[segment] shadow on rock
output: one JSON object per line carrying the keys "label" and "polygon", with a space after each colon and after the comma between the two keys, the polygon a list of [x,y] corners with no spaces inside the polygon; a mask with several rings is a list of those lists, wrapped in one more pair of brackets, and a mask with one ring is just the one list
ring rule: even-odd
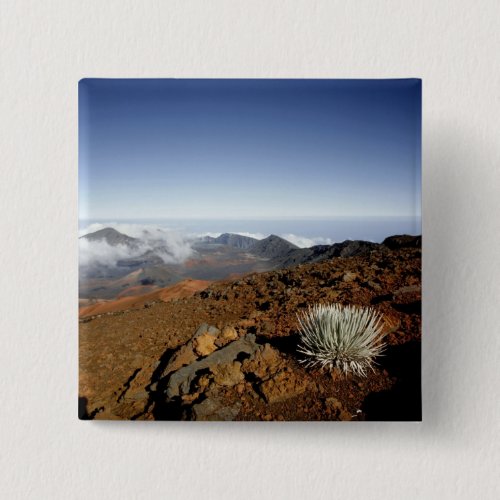
{"label": "shadow on rock", "polygon": [[269,337],[265,336],[257,337],[257,342],[262,344],[264,343],[268,343],[283,354],[291,355],[295,357],[297,356],[297,348],[300,341],[300,336],[296,333],[287,336],[277,337]]}
{"label": "shadow on rock", "polygon": [[407,314],[412,314],[421,315],[421,301],[412,301],[414,302],[406,303],[396,303],[392,304],[392,306],[396,311],[401,312]]}
{"label": "shadow on rock", "polygon": [[412,341],[402,345],[388,347],[385,356],[381,359],[380,368],[386,370],[390,376],[398,378],[391,390],[368,394],[363,403],[362,409],[368,421],[420,421],[422,417],[421,396],[421,342]]}
{"label": "shadow on rock", "polygon": [[[167,402],[166,393],[169,377],[163,377],[163,374],[170,360],[177,349],[175,348],[166,350],[161,357],[157,366],[152,375],[150,384],[146,388],[149,394],[149,399],[146,407],[146,411],[152,408],[152,414],[155,420],[175,421],[181,419],[182,411],[180,402],[172,401]],[[142,412],[131,419],[134,420],[143,415]]]}

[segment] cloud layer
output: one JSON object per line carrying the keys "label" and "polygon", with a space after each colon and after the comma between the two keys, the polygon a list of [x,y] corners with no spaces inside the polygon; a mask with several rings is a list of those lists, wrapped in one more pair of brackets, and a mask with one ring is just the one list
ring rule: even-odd
{"label": "cloud layer", "polygon": [[310,238],[300,236],[290,233],[278,235],[283,238],[301,248],[308,248],[312,246],[319,245],[330,245],[334,242],[329,238],[318,237]]}
{"label": "cloud layer", "polygon": [[[112,223],[93,223],[79,230],[79,262],[81,267],[88,268],[95,266],[115,266],[118,260],[137,257],[149,251],[153,251],[167,264],[181,264],[196,254],[192,244],[199,238],[205,236],[219,237],[221,233],[217,232],[189,233],[166,227],[148,224]],[[131,248],[126,245],[111,246],[105,241],[90,241],[80,237],[107,227],[111,227],[124,234],[141,240],[138,248]],[[309,247],[320,244],[329,244],[333,243],[331,239],[322,237],[310,238],[288,233],[278,235],[301,248]],[[260,240],[270,236],[262,233],[252,233],[243,231],[234,233]]]}
{"label": "cloud layer", "polygon": [[[189,235],[183,234],[178,231],[151,225],[112,223],[94,223],[79,231],[79,262],[81,267],[90,267],[98,265],[115,266],[118,260],[140,256],[148,251],[153,251],[167,264],[180,264],[195,254],[192,245],[195,238]],[[126,245],[111,246],[105,241],[90,241],[80,236],[94,232],[107,227],[111,227],[123,234],[136,238],[141,241],[138,248],[131,248]]]}

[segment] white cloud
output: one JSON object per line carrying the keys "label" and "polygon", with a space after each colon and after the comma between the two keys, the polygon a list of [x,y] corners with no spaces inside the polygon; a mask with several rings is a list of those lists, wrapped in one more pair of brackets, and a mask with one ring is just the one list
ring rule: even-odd
{"label": "white cloud", "polygon": [[[111,227],[124,234],[141,240],[140,247],[133,249],[125,245],[110,246],[104,241],[91,241],[79,238],[79,258],[80,266],[87,269],[97,265],[115,266],[118,260],[134,257],[138,257],[149,250],[153,250],[167,264],[180,264],[196,254],[192,247],[196,239],[203,236],[219,237],[221,232],[187,233],[167,227],[149,224],[140,224],[108,222],[110,223],[93,223],[79,230],[79,237],[107,227]],[[320,237],[309,238],[289,233],[279,235],[302,249],[320,244],[333,244],[332,239]],[[251,233],[244,230],[233,233],[261,240],[269,236],[262,233]]]}
{"label": "white cloud", "polygon": [[128,258],[139,255],[147,250],[145,246],[141,248],[132,250],[127,245],[121,245],[111,246],[105,241],[91,241],[84,239],[79,239],[79,264],[83,267],[91,267],[97,265],[114,266],[118,260]]}
{"label": "white cloud", "polygon": [[81,267],[91,267],[95,265],[115,266],[118,260],[133,257],[137,257],[152,249],[165,263],[180,264],[195,254],[191,246],[193,238],[172,229],[152,225],[117,223],[93,223],[78,232],[80,236],[91,233],[107,227],[111,227],[124,234],[141,240],[140,247],[133,249],[125,245],[110,246],[106,241],[89,241],[83,238],[79,238],[79,261]]}
{"label": "white cloud", "polygon": [[[265,238],[270,235],[266,235],[262,233],[257,233],[234,231],[228,231],[229,233],[254,238],[260,240]],[[204,237],[208,236],[214,238],[216,238],[220,236],[225,233],[219,232],[212,232],[206,231],[208,232],[204,232],[190,235],[194,238],[199,237]]]}
{"label": "white cloud", "polygon": [[290,233],[285,234],[281,234],[280,236],[290,242],[301,248],[308,248],[312,246],[319,245],[330,245],[334,242],[329,238],[318,237],[310,238],[304,237]]}
{"label": "white cloud", "polygon": [[236,232],[232,234],[237,234],[243,236],[254,238],[260,240],[265,238],[270,235],[265,235],[261,233],[242,232]]}
{"label": "white cloud", "polygon": [[217,232],[204,232],[200,233],[192,233],[190,236],[194,239],[198,237],[202,238],[207,236],[212,238],[216,238],[220,236],[223,233]]}

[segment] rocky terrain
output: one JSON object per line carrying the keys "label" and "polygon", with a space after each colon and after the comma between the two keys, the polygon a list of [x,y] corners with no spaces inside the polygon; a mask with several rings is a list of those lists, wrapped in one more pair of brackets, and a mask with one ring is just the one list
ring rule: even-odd
{"label": "rocky terrain", "polygon": [[[133,308],[122,311],[88,315],[80,320],[80,353],[79,416],[84,419],[199,420],[420,420],[421,262],[420,237],[390,237],[381,245],[346,245],[323,251],[324,259],[315,262],[315,251],[305,253],[305,263],[267,272],[253,273],[238,279],[213,283],[191,296],[149,300]],[[296,351],[298,341],[296,313],[317,302],[327,303],[336,302],[374,307],[384,315],[387,349],[368,378],[344,377],[336,372],[303,368]],[[290,248],[291,253],[303,250]]]}
{"label": "rocky terrain", "polygon": [[[195,238],[188,243],[190,256],[181,262],[170,262],[174,257],[165,235],[160,229],[158,235],[146,230],[142,230],[142,238],[133,238],[109,227],[80,237],[82,241],[92,244],[104,244],[113,249],[120,249],[130,255],[118,258],[113,262],[99,262],[80,266],[79,295],[83,305],[93,304],[98,301],[117,299],[125,295],[145,294],[189,279],[214,281],[237,277],[253,272],[261,272],[296,266],[300,264],[318,262],[335,257],[348,257],[368,254],[381,244],[364,241],[346,241],[329,245],[319,245],[308,248],[300,248],[285,239],[273,234],[261,239],[229,233],[224,233],[215,238],[208,236]],[[420,239],[412,236],[415,246],[420,246]],[[97,247],[94,252],[106,252],[106,247]],[[382,245],[387,248],[389,237]]]}
{"label": "rocky terrain", "polygon": [[197,291],[207,288],[211,281],[187,279],[168,287],[151,290],[149,293],[144,293],[145,286],[137,287],[130,287],[120,294],[116,300],[86,301],[80,300],[79,317],[95,316],[106,313],[142,308],[155,302],[160,301],[166,302],[175,299],[192,296]]}

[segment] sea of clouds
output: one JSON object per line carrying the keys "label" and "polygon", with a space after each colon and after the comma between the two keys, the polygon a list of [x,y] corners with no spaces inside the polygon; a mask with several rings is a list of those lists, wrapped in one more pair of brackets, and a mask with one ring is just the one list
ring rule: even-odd
{"label": "sea of clouds", "polygon": [[[86,268],[98,265],[109,266],[115,266],[118,260],[136,257],[152,250],[168,264],[181,264],[196,255],[193,245],[200,237],[208,236],[215,237],[220,236],[220,232],[208,232],[194,233],[172,228],[149,224],[123,223],[111,222],[107,223],[93,223],[79,229],[79,262],[81,267]],[[122,234],[141,240],[138,248],[132,248],[126,245],[111,246],[106,241],[91,241],[80,237],[111,226]],[[322,237],[312,238],[304,237],[290,233],[277,235],[301,248],[305,248],[317,245],[334,243],[331,239]],[[269,234],[244,232],[234,232],[232,233],[264,240]]]}
{"label": "sea of clouds", "polygon": [[[81,267],[91,267],[97,265],[114,266],[118,260],[140,256],[150,250],[154,250],[156,254],[167,264],[179,264],[196,254],[191,246],[195,240],[194,236],[170,229],[151,225],[119,223],[93,223],[79,230],[79,262]],[[123,234],[140,240],[138,247],[133,248],[127,245],[110,245],[105,241],[91,241],[80,237],[105,228],[110,226]]]}

